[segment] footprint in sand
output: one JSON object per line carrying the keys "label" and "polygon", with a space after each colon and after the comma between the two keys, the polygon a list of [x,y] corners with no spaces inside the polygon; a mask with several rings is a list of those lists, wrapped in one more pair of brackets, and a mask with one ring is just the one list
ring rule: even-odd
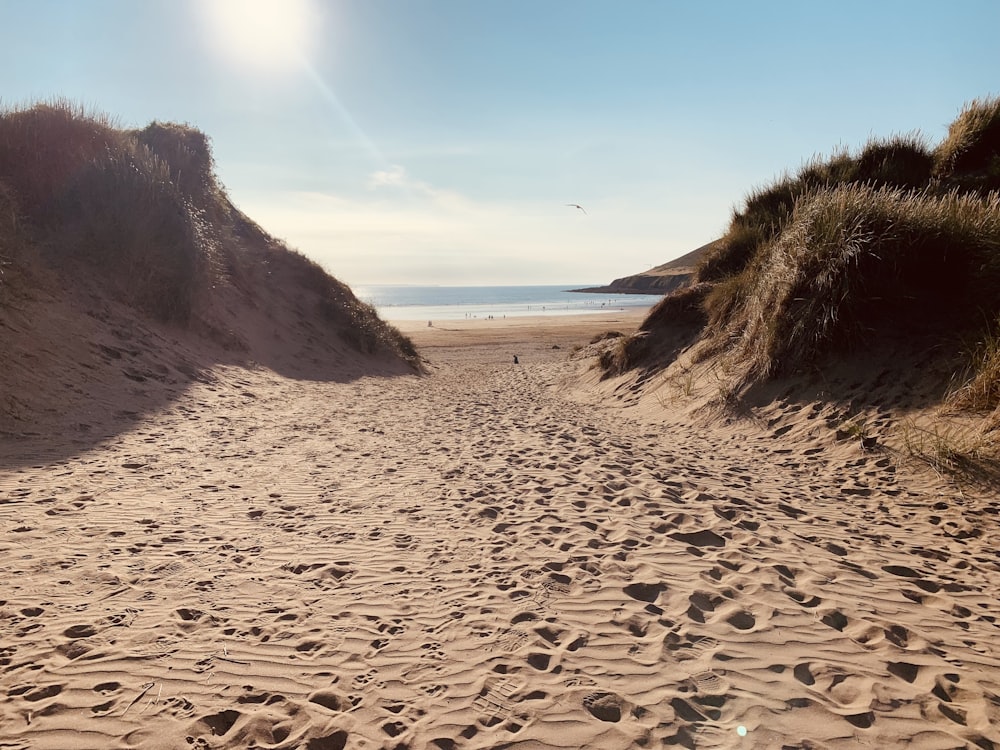
{"label": "footprint in sand", "polygon": [[700,693],[707,695],[721,695],[727,693],[728,685],[725,679],[720,675],[713,671],[703,671],[690,676],[696,690]]}
{"label": "footprint in sand", "polygon": [[783,593],[803,608],[811,609],[820,605],[823,601],[820,597],[809,594],[791,586],[782,587]]}
{"label": "footprint in sand", "polygon": [[474,701],[473,706],[482,714],[488,725],[504,720],[510,717],[513,712],[515,702],[512,697],[515,693],[517,688],[514,682],[508,678],[493,678],[488,680]]}
{"label": "footprint in sand", "polygon": [[355,676],[351,684],[353,689],[357,690],[366,689],[373,687],[380,690],[384,689],[386,685],[383,681],[376,679],[378,674],[377,670],[373,669]]}
{"label": "footprint in sand", "polygon": [[340,713],[349,710],[353,707],[349,699],[345,696],[331,689],[316,690],[308,696],[308,701],[335,713]]}
{"label": "footprint in sand", "polygon": [[671,656],[679,661],[686,661],[699,659],[715,651],[720,645],[719,641],[712,637],[692,636],[685,636],[683,640],[675,633],[670,633],[665,637],[663,648],[664,656]]}
{"label": "footprint in sand", "polygon": [[594,692],[584,696],[583,705],[592,716],[604,722],[616,723],[622,719],[622,710],[625,705],[624,698],[612,692]]}
{"label": "footprint in sand", "polygon": [[503,628],[498,633],[494,640],[486,646],[487,650],[509,653],[516,651],[532,641],[532,637],[530,633],[516,628]]}

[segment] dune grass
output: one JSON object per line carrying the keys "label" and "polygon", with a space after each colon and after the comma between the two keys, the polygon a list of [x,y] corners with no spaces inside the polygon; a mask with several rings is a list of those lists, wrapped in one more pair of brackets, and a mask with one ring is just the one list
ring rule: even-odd
{"label": "dune grass", "polygon": [[25,218],[40,225],[51,219],[51,214],[68,184],[83,166],[118,148],[123,138],[110,118],[64,100],[59,99],[24,109],[17,108],[0,111],[0,178],[16,196],[19,210]]}
{"label": "dune grass", "polygon": [[0,180],[0,293],[5,285],[5,270],[12,266],[20,245],[20,218],[16,198],[8,187]]}
{"label": "dune grass", "polygon": [[144,148],[126,139],[117,149],[87,162],[67,183],[58,203],[58,239],[52,243],[54,252],[94,266],[128,303],[163,321],[186,321],[190,315],[201,271],[202,253],[189,211],[164,162]]}
{"label": "dune grass", "polygon": [[80,272],[104,285],[114,296],[158,320],[185,325],[195,313],[199,299],[220,284],[236,287],[251,303],[271,265],[291,269],[296,287],[290,293],[309,290],[312,295],[296,296],[295,305],[315,304],[312,313],[338,330],[351,346],[365,353],[387,350],[414,363],[418,358],[412,343],[378,318],[373,308],[358,301],[348,287],[330,276],[320,267],[268,235],[231,205],[216,177],[209,138],[187,125],[155,122],[139,130],[121,130],[111,118],[59,99],[29,107],[0,110],[0,295],[12,275],[5,271],[15,263],[13,249],[29,235],[71,284],[73,273]]}
{"label": "dune grass", "polygon": [[961,385],[949,395],[948,402],[957,409],[985,414],[987,418],[983,429],[987,432],[1000,430],[1000,318],[994,324],[983,329],[979,339],[970,350],[968,371],[961,381]]}
{"label": "dune grass", "polygon": [[718,351],[727,350],[743,363],[745,380],[756,381],[815,362],[823,354],[863,342],[870,331],[895,325],[966,325],[983,310],[1000,311],[1000,197],[994,194],[984,198],[950,192],[943,195],[856,184],[847,184],[801,197],[781,234],[758,251],[742,272],[716,285],[706,297],[706,335]]}
{"label": "dune grass", "polygon": [[[918,132],[871,140],[855,153],[842,148],[829,156],[812,158],[797,170],[751,191],[731,217],[727,233],[704,255],[695,274],[696,287],[668,297],[652,311],[642,328],[654,336],[668,336],[667,328],[688,329],[699,318],[689,308],[700,305],[699,357],[722,356],[738,390],[780,374],[811,368],[832,353],[863,347],[881,332],[896,330],[920,336],[930,331],[957,344],[970,337],[981,341],[949,401],[953,407],[987,414],[985,429],[1000,429],[1000,356],[996,328],[983,324],[1000,318],[1000,98],[983,98],[967,104],[950,127],[947,137],[933,148]],[[609,373],[649,365],[643,354],[657,348],[647,336],[642,342],[625,343],[606,356]]]}
{"label": "dune grass", "polygon": [[1000,308],[1000,204],[996,193],[985,190],[1000,164],[1000,97],[973,101],[963,108],[943,142],[932,149],[918,132],[869,141],[857,154],[842,149],[827,157],[814,157],[797,171],[749,193],[740,209],[734,211],[727,234],[702,260],[695,279],[712,287],[704,296],[706,323],[703,335],[706,353],[724,353],[741,362],[744,382],[758,381],[817,361],[824,354],[863,343],[873,331],[905,322],[975,331]]}
{"label": "dune grass", "polygon": [[934,173],[937,178],[962,189],[982,192],[1000,190],[1000,97],[975,100],[965,105],[957,118],[949,127],[948,135],[934,151]]}
{"label": "dune grass", "polygon": [[934,166],[934,158],[925,140],[917,132],[888,138],[870,140],[857,155],[842,149],[827,157],[815,156],[804,164],[796,175],[786,174],[769,184],[751,191],[745,199],[741,210],[734,210],[726,235],[702,259],[696,271],[696,279],[700,282],[715,282],[740,273],[759,250],[778,236],[787,225],[798,200],[804,196],[841,185],[852,184],[905,189],[921,189],[929,184]]}
{"label": "dune grass", "polygon": [[117,128],[110,118],[61,100],[0,113],[0,175],[15,203],[15,211],[33,227],[35,236],[51,256],[62,261],[83,261],[93,266],[104,282],[126,301],[159,319],[184,321],[190,314],[199,256],[188,209],[165,163],[128,133]]}
{"label": "dune grass", "polygon": [[679,322],[702,328],[706,321],[704,305],[706,295],[711,291],[712,285],[705,283],[700,283],[680,289],[673,293],[662,298],[651,310],[640,326],[640,331],[651,331],[663,325],[675,325]]}

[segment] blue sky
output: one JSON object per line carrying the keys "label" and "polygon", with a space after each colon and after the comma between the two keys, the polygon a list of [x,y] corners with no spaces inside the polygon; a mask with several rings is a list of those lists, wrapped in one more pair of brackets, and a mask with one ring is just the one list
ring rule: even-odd
{"label": "blue sky", "polygon": [[351,284],[392,283],[497,284],[604,282],[670,260],[722,234],[732,209],[750,189],[839,146],[858,148],[870,138],[917,130],[937,143],[965,101],[1000,93],[1000,4],[994,0],[822,2],[533,0],[0,0],[0,102],[7,107],[62,96],[114,116],[126,128],[156,120],[190,123],[211,137],[219,176],[236,204],[261,225]]}

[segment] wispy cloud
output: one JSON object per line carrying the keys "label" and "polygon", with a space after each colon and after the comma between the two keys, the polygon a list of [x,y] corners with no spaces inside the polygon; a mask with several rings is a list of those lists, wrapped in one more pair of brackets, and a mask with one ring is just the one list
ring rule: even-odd
{"label": "wispy cloud", "polygon": [[410,187],[413,181],[409,177],[404,167],[397,165],[392,165],[387,169],[374,172],[369,178],[367,185],[369,190],[376,190],[387,187],[394,188],[403,188]]}
{"label": "wispy cloud", "polygon": [[[642,270],[670,256],[666,240],[643,241],[654,224],[669,221],[662,207],[609,202],[588,205],[587,217],[565,207],[566,200],[511,202],[476,200],[457,191],[437,187],[409,173],[404,166],[394,165],[369,174],[361,190],[353,195],[315,191],[284,192],[261,195],[243,208],[268,230],[324,264],[333,273],[351,283],[518,283],[601,282]],[[676,256],[708,240],[699,237],[694,245],[681,238]]]}

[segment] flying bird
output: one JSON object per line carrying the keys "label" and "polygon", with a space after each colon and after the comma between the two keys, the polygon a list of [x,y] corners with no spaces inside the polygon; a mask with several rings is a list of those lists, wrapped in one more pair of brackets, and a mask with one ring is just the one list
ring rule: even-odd
{"label": "flying bird", "polygon": [[564,204],[567,206],[576,208],[580,210],[585,214],[587,214],[587,213],[584,208],[580,205],[575,203],[570,203],[572,204]]}

